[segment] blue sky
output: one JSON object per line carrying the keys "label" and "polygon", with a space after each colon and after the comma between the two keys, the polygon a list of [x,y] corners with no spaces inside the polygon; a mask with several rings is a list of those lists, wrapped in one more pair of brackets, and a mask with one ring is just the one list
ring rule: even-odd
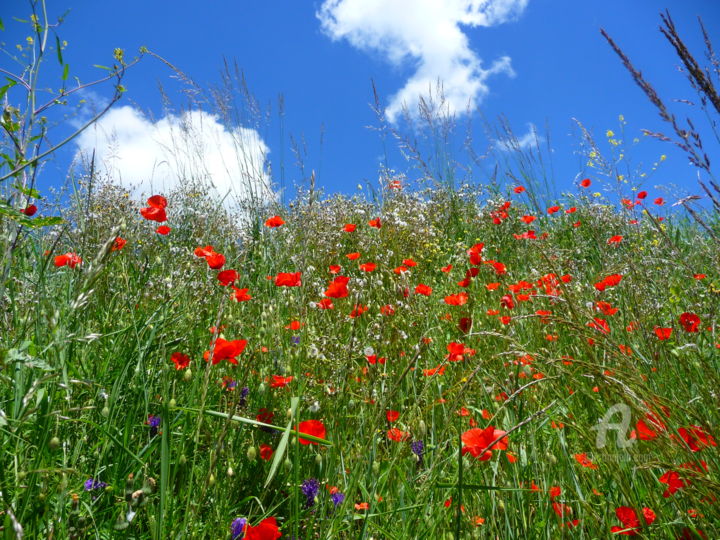
{"label": "blue sky", "polygon": [[[679,30],[698,57],[703,53],[696,17],[701,16],[711,36],[720,36],[720,2],[705,0],[659,1],[643,0],[426,0],[240,1],[218,0],[204,4],[180,0],[171,3],[129,0],[120,3],[85,0],[51,1],[51,16],[70,10],[58,33],[69,44],[64,53],[72,74],[84,82],[102,74],[93,64],[111,64],[114,47],[124,48],[129,59],[142,44],[171,62],[203,87],[220,84],[224,58],[238,63],[258,104],[270,113],[259,123],[244,115],[237,126],[215,124],[201,115],[194,117],[210,126],[209,143],[215,153],[204,162],[226,159],[218,154],[233,148],[223,142],[226,133],[265,152],[272,165],[272,173],[263,172],[255,154],[250,157],[252,171],[230,170],[230,174],[259,174],[279,188],[283,168],[287,196],[292,197],[292,184],[304,181],[289,142],[291,136],[306,147],[305,171],[316,170],[318,184],[328,192],[355,193],[358,184],[376,184],[381,161],[415,181],[423,172],[402,158],[394,141],[367,127],[379,125],[371,106],[373,79],[383,107],[397,129],[422,141],[428,131],[407,126],[397,113],[402,100],[415,112],[416,88],[426,88],[428,81],[441,76],[459,127],[450,141],[450,154],[462,164],[470,163],[462,147],[470,120],[475,151],[483,156],[494,139],[483,126],[503,115],[521,140],[533,124],[544,140],[549,129],[554,184],[558,191],[577,190],[572,183],[593,173],[578,154],[577,118],[608,148],[605,132],[611,128],[620,139],[618,114],[625,115],[626,140],[643,139],[628,155],[647,172],[663,153],[668,158],[640,187],[669,198],[698,192],[696,173],[683,154],[668,145],[642,138],[639,130],[669,131],[599,33],[600,26],[612,35],[665,100],[696,97],[675,67],[678,63],[658,29],[660,11],[668,7]],[[142,168],[164,159],[151,157],[153,142],[180,121],[163,109],[158,85],[164,86],[176,110],[188,105],[171,70],[148,56],[125,76],[126,95],[117,107],[126,107],[102,127],[116,129],[117,144],[127,144],[111,169],[130,183],[142,176],[141,191],[171,186],[173,180]],[[27,17],[27,5],[19,1],[1,14],[6,28],[1,38],[7,49],[24,40],[27,27],[12,20],[12,16]],[[75,143],[45,169],[41,186],[62,182],[72,157],[79,147]],[[469,174],[476,181],[485,181],[495,159],[489,156]],[[78,142],[85,149],[108,142],[96,133]],[[281,121],[278,111],[278,96],[283,95],[285,112]],[[54,69],[49,64],[48,83],[57,86]],[[95,89],[97,100],[109,94],[108,87]],[[5,55],[0,60],[1,68],[15,69]],[[679,186],[664,192],[655,186],[663,184]],[[677,104],[674,109],[684,113],[688,106]],[[218,167],[207,171],[218,177]]]}

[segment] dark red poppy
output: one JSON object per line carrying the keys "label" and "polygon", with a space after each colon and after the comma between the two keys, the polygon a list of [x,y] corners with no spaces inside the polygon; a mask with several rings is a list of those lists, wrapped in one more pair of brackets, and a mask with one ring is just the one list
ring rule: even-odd
{"label": "dark red poppy", "polygon": [[188,367],[191,360],[189,356],[179,352],[174,352],[171,356],[171,360],[174,364],[177,371]]}
{"label": "dark red poppy", "polygon": [[20,212],[29,217],[33,216],[37,211],[38,209],[36,205],[34,204],[30,204],[25,208],[20,210]]}
{"label": "dark red poppy", "polygon": [[694,313],[689,312],[685,312],[680,315],[679,320],[680,324],[686,332],[699,332],[700,319],[698,315]]}
{"label": "dark red poppy", "polygon": [[233,283],[239,279],[239,274],[236,270],[232,269],[228,269],[222,271],[217,274],[217,278],[222,286],[227,286]]}

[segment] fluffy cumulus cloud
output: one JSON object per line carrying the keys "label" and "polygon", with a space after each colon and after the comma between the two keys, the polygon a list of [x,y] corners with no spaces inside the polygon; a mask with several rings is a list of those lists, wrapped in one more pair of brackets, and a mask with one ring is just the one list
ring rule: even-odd
{"label": "fluffy cumulus cloud", "polygon": [[317,14],[324,32],[334,40],[347,39],[355,48],[379,53],[395,65],[411,62],[418,70],[391,99],[386,111],[387,117],[394,122],[406,105],[411,115],[415,116],[421,96],[425,96],[441,82],[445,99],[444,107],[448,113],[461,113],[478,105],[488,91],[487,80],[493,75],[501,73],[513,75],[510,58],[505,56],[495,60],[487,68],[470,46],[462,27],[489,27],[515,19],[523,12],[529,0],[325,0]]}
{"label": "fluffy cumulus cloud", "polygon": [[113,108],[95,124],[76,139],[78,152],[86,156],[95,151],[96,168],[124,186],[136,196],[167,192],[192,182],[205,187],[209,193],[223,200],[226,207],[230,208],[249,201],[268,202],[274,198],[266,165],[269,149],[255,130],[241,127],[227,129],[216,116],[200,110],[191,110],[178,115],[169,114],[157,120],[150,119],[131,106]]}

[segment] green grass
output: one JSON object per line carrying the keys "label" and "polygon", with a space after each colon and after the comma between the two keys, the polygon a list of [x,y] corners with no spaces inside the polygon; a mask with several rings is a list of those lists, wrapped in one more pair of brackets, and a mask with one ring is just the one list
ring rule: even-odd
{"label": "green grass", "polygon": [[[267,211],[252,229],[236,230],[232,221],[195,193],[167,194],[170,235],[160,236],[119,191],[106,185],[68,211],[68,226],[24,233],[13,254],[0,333],[0,488],[3,536],[14,539],[16,523],[28,538],[229,538],[232,519],[245,516],[253,526],[268,515],[276,517],[284,538],[608,538],[619,522],[616,507],[651,508],[658,518],[641,532],[647,538],[675,538],[686,528],[700,528],[708,539],[720,537],[718,447],[702,445],[696,453],[683,443],[677,429],[695,425],[718,436],[720,274],[717,245],[693,225],[649,202],[631,210],[598,204],[580,194],[552,215],[529,210],[527,193],[492,197],[480,190],[382,191],[379,203],[302,195],[291,207]],[[651,410],[667,427],[655,438],[619,448],[612,430],[605,448],[597,448],[595,425],[614,404],[625,404],[632,413],[630,429]],[[507,451],[495,450],[486,462],[461,453],[461,436],[475,425],[509,431]],[[193,249],[210,244],[224,255],[253,299],[238,303]],[[236,364],[204,362],[215,325],[227,340],[248,340]],[[327,268],[335,263],[350,280],[348,297],[333,299],[333,310],[316,308],[333,276]],[[466,251],[482,241],[484,258],[503,262],[508,271],[499,276],[491,264],[482,264],[466,289],[457,285],[471,266]],[[322,420],[327,432],[317,446],[297,443],[298,421]],[[693,482],[666,498],[660,476],[672,469]],[[269,277],[281,272],[302,272],[302,287],[277,287]],[[76,251],[84,260],[76,269],[54,267],[53,256]],[[313,477],[321,483],[315,504],[309,509],[299,485]],[[684,332],[678,318],[687,311],[702,319],[699,332]],[[446,346],[455,341],[470,349],[460,362],[448,362]],[[509,286],[524,280],[529,287],[514,294],[515,308],[501,307]],[[593,285],[612,273],[624,276],[620,284],[599,292]],[[191,356],[189,368],[177,371],[169,359],[175,351]],[[470,300],[463,306],[448,306],[442,298],[465,290]],[[272,230],[261,223],[277,211],[287,223]],[[285,388],[270,388],[272,374],[295,377]],[[508,217],[495,224],[490,214],[509,199]],[[262,408],[273,412],[272,430],[255,419]],[[607,335],[588,326],[595,316],[608,322]],[[673,327],[671,339],[659,341],[653,327]],[[684,470],[679,465],[702,460],[708,472]],[[402,275],[392,271],[409,257],[418,263]],[[386,436],[391,426],[409,434],[397,443]],[[606,316],[594,307],[602,300],[619,310]],[[336,508],[330,497],[331,485],[346,496]],[[597,468],[584,467],[573,457],[584,452]],[[128,240],[122,251],[109,249],[116,235]],[[422,460],[410,450],[413,441],[424,441]],[[561,519],[552,504],[562,503],[573,512]],[[84,490],[89,478],[108,484],[102,489]],[[420,282],[434,289],[428,297],[413,292]],[[358,303],[369,309],[356,319],[347,316]],[[156,434],[147,423],[149,415],[162,417]],[[273,447],[273,457],[261,460],[261,444]],[[536,230],[537,240],[514,238],[529,229]],[[443,375],[423,376],[423,370],[443,366]],[[527,226],[518,218],[532,212],[539,219]],[[378,264],[373,273],[358,270],[364,261]],[[399,419],[390,426],[385,411],[399,411]],[[384,364],[367,362],[370,353],[387,359]],[[462,317],[472,319],[471,329],[458,328]],[[358,224],[355,233],[342,232],[344,223]],[[381,229],[367,226],[374,216],[382,219]],[[624,236],[618,246],[606,243],[612,235]],[[297,331],[284,328],[295,319],[303,324]],[[385,305],[393,306],[394,315],[380,314]],[[358,261],[344,255],[360,251]]]}

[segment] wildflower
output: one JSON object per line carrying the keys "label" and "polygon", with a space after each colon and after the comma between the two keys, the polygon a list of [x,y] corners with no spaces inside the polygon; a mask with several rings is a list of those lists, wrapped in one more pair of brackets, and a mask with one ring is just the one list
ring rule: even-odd
{"label": "wildflower", "polygon": [[356,304],[353,308],[353,309],[349,315],[350,318],[356,318],[360,316],[369,309],[368,308],[368,307],[360,304]]}
{"label": "wildflower", "polygon": [[170,231],[171,233],[171,228],[165,225],[162,225],[157,228],[155,232],[158,234],[163,235],[167,235]]}
{"label": "wildflower", "polygon": [[[615,533],[623,535],[636,536],[639,532],[641,524],[637,512],[632,508],[623,506],[616,508],[615,512],[617,517],[621,522],[623,526],[615,526],[611,527],[611,533]],[[657,515],[650,509],[645,506],[642,510],[642,515],[646,524],[649,525],[655,521]]]}
{"label": "wildflower", "polygon": [[59,267],[67,266],[73,269],[78,265],[82,264],[82,260],[76,253],[70,252],[54,257],[54,266]]}
{"label": "wildflower", "polygon": [[265,226],[269,227],[270,228],[276,228],[281,226],[286,223],[285,222],[280,216],[274,216],[270,218],[268,218],[265,222]]}
{"label": "wildflower", "polygon": [[[326,435],[326,429],[322,421],[316,420],[307,420],[300,423],[297,429],[299,433],[313,436],[319,438],[324,439]],[[314,445],[318,445],[317,442],[301,438],[298,438],[300,444],[305,445],[311,444]]]}
{"label": "wildflower", "polygon": [[107,483],[90,478],[84,482],[84,490],[87,491],[99,490],[103,489],[107,487]]}
{"label": "wildflower", "polygon": [[277,521],[275,517],[268,517],[260,522],[258,525],[254,526],[247,525],[245,536],[239,540],[275,540],[281,537],[282,535],[277,524]]}
{"label": "wildflower", "polygon": [[354,224],[345,224],[342,231],[350,233],[355,231],[356,229],[356,225]]}
{"label": "wildflower", "polygon": [[592,182],[590,182],[592,181],[588,178],[581,180],[580,185],[581,187],[586,188],[590,186]]}
{"label": "wildflower", "polygon": [[301,491],[306,498],[305,507],[308,508],[314,506],[316,497],[317,497],[320,485],[318,480],[314,478],[309,478],[302,483],[301,487]]}
{"label": "wildflower", "polygon": [[23,209],[19,210],[21,213],[29,217],[31,217],[36,213],[38,209],[36,205],[35,204],[31,204],[29,205]]}
{"label": "wildflower", "polygon": [[368,224],[370,227],[374,227],[375,228],[380,229],[382,225],[379,217],[378,217],[369,221]]}
{"label": "wildflower", "polygon": [[337,491],[333,493],[331,493],[330,498],[336,508],[338,506],[345,500],[345,496],[342,492]]}
{"label": "wildflower", "polygon": [[248,294],[249,288],[242,288],[242,289],[232,286],[234,291],[231,295],[232,299],[238,302],[248,301],[253,297]]}
{"label": "wildflower", "polygon": [[294,376],[285,377],[278,375],[272,375],[273,382],[270,384],[270,388],[283,388],[287,386],[294,378]]}
{"label": "wildflower", "polygon": [[700,319],[696,314],[689,312],[684,312],[679,316],[679,321],[684,330],[691,333],[699,331]]}
{"label": "wildflower", "polygon": [[405,440],[410,437],[410,433],[401,430],[397,428],[393,427],[387,431],[387,435],[388,439],[396,442],[400,442]]}
{"label": "wildflower", "polygon": [[337,276],[330,284],[324,294],[326,297],[335,298],[340,298],[347,297],[349,293],[347,288],[347,284],[351,278],[343,276]]}
{"label": "wildflower", "polygon": [[167,217],[165,209],[167,206],[167,200],[163,197],[159,195],[154,195],[147,200],[148,207],[141,209],[140,213],[146,220],[159,222],[160,223],[167,221]]}
{"label": "wildflower", "polygon": [[548,214],[553,214],[559,211],[560,209],[560,207],[556,205],[548,208],[547,211]]}
{"label": "wildflower", "polygon": [[386,418],[388,422],[392,423],[398,420],[399,418],[400,413],[397,411],[393,410],[390,410],[386,411]]}
{"label": "wildflower", "polygon": [[231,269],[221,271],[217,274],[217,278],[221,285],[226,287],[234,282],[239,279],[239,274],[235,269]]}
{"label": "wildflower", "polygon": [[657,327],[657,325],[654,329],[654,332],[658,338],[661,341],[669,339],[671,337],[673,329],[671,328],[665,328]]}
{"label": "wildflower", "polygon": [[287,273],[280,272],[275,277],[275,285],[278,286],[294,287],[302,285],[301,278],[301,272]]}
{"label": "wildflower", "polygon": [[232,540],[243,540],[245,532],[247,525],[247,520],[244,518],[236,518],[231,524],[231,536]]}
{"label": "wildflower", "polygon": [[574,457],[577,462],[584,467],[596,470],[598,469],[598,465],[592,462],[588,457],[586,453],[580,453],[578,454],[574,454]]}
{"label": "wildflower", "polygon": [[265,461],[269,461],[271,459],[274,452],[272,447],[266,444],[261,444],[259,454],[261,459]]}
{"label": "wildflower", "polygon": [[371,262],[367,262],[359,265],[360,270],[364,271],[365,272],[373,272],[376,268],[376,264]]}
{"label": "wildflower", "polygon": [[661,206],[665,204],[665,202],[663,198],[662,197],[658,197],[653,201],[655,205]]}
{"label": "wildflower", "polygon": [[189,356],[179,352],[174,352],[171,356],[171,360],[174,364],[177,371],[188,367],[191,360]]}
{"label": "wildflower", "polygon": [[462,454],[469,453],[474,457],[481,461],[489,460],[492,456],[492,450],[506,450],[508,446],[508,442],[505,431],[494,429],[496,428],[491,425],[484,429],[474,428],[463,433],[461,438],[463,443]]}
{"label": "wildflower", "polygon": [[432,293],[432,288],[426,285],[421,283],[416,286],[415,289],[416,294],[424,295],[429,297]]}
{"label": "wildflower", "polygon": [[[215,342],[212,359],[212,364],[215,365],[223,360],[227,360],[231,363],[237,365],[236,357],[243,352],[247,344],[247,340],[242,339],[230,341],[220,337],[219,336]],[[205,361],[209,361],[210,357],[210,351],[205,351],[204,356]]]}
{"label": "wildflower", "polygon": [[455,294],[446,296],[444,299],[445,303],[449,305],[460,306],[466,304],[468,300],[468,294],[464,292],[462,292]]}
{"label": "wildflower", "polygon": [[112,246],[111,251],[117,251],[122,250],[125,246],[127,242],[124,238],[120,237],[116,237]]}
{"label": "wildflower", "polygon": [[516,186],[513,190],[516,194],[520,194],[524,192],[525,190],[526,189],[522,186]]}
{"label": "wildflower", "polygon": [[647,191],[641,191],[636,194],[637,199],[638,199],[642,200],[646,198],[648,194]]}
{"label": "wildflower", "polygon": [[609,245],[618,244],[623,240],[623,236],[619,235],[614,235],[607,240],[607,244]]}
{"label": "wildflower", "polygon": [[161,423],[161,418],[158,414],[157,416],[153,415],[149,415],[145,425],[148,425],[150,429],[150,437],[155,437],[158,433],[158,429]]}
{"label": "wildflower", "polygon": [[420,459],[422,459],[424,454],[424,444],[422,440],[416,440],[411,443],[411,451]]}

